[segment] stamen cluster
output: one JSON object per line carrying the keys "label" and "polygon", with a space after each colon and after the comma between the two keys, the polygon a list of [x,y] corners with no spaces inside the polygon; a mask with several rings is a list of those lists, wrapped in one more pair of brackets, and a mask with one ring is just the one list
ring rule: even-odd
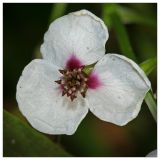
{"label": "stamen cluster", "polygon": [[81,68],[76,68],[72,70],[67,69],[63,70],[59,70],[59,72],[63,75],[60,80],[54,81],[57,83],[61,85],[62,91],[62,96],[67,95],[68,98],[69,96],[72,102],[77,96],[78,92],[84,97],[86,96],[86,92],[88,88],[87,81],[88,81],[88,77],[83,71],[83,67],[79,67]]}

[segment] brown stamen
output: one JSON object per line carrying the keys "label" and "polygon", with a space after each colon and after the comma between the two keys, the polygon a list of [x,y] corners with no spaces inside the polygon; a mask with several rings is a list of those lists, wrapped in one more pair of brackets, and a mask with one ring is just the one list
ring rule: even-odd
{"label": "brown stamen", "polygon": [[61,80],[58,80],[54,82],[58,83],[56,84],[61,84]]}
{"label": "brown stamen", "polygon": [[87,75],[83,72],[83,67],[79,67],[81,68],[76,68],[72,70],[59,70],[59,72],[63,75],[60,80],[56,80],[55,82],[60,85],[61,85],[62,91],[62,96],[67,95],[65,96],[70,97],[71,101],[72,101],[76,98],[77,98],[78,91],[83,97],[85,97],[87,89],[88,89],[87,83],[88,79]]}

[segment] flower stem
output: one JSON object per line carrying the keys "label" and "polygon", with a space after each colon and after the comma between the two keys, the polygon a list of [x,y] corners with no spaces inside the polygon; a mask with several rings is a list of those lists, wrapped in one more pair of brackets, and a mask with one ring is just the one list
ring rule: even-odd
{"label": "flower stem", "polygon": [[157,122],[157,106],[155,100],[154,102],[154,98],[151,89],[146,95],[145,100],[146,104],[147,104],[150,111],[152,115],[156,122]]}

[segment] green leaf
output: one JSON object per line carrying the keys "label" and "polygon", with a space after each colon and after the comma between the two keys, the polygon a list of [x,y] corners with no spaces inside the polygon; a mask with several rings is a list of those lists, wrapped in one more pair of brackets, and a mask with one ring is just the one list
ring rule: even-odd
{"label": "green leaf", "polygon": [[53,6],[50,17],[49,23],[50,23],[54,20],[64,15],[65,11],[67,7],[67,4],[65,3],[55,3]]}
{"label": "green leaf", "polygon": [[155,100],[154,99],[152,91],[150,90],[146,95],[145,100],[146,104],[147,104],[150,111],[152,115],[156,122],[157,122],[157,105]]}
{"label": "green leaf", "polygon": [[156,27],[156,19],[153,19],[153,17],[149,17],[131,8],[119,5],[117,7],[117,11],[122,19],[123,22],[126,23],[133,23],[147,25],[152,27]]}
{"label": "green leaf", "polygon": [[[147,104],[150,111],[152,115],[156,122],[157,120],[157,105],[152,92],[151,89],[146,95],[145,100],[146,104]],[[141,69],[147,74],[145,75],[149,75],[156,67],[157,65],[157,57],[156,57],[149,59],[140,64]]]}
{"label": "green leaf", "polygon": [[115,13],[120,16],[121,19],[123,23],[128,24],[135,23],[133,24],[138,24],[147,25],[152,27],[156,27],[156,19],[153,18],[153,16],[149,16],[143,13],[141,13],[134,9],[130,7],[127,7],[123,5],[118,4],[114,4],[110,3],[111,4],[107,4],[103,5],[103,7],[102,16],[105,21],[107,25],[107,26],[111,27],[112,24],[111,23],[110,14],[114,12]]}
{"label": "green leaf", "polygon": [[112,25],[116,33],[117,38],[120,48],[122,52],[122,54],[135,61],[136,61],[136,57],[131,46],[127,32],[120,18],[116,13],[113,13],[110,15],[112,20]]}
{"label": "green leaf", "polygon": [[157,64],[157,57],[153,57],[155,58],[151,58],[147,60],[140,64],[141,69],[147,74],[145,75],[148,75],[156,68]]}
{"label": "green leaf", "polygon": [[102,18],[105,23],[109,29],[112,27],[112,20],[110,14],[111,16],[111,14],[116,12],[116,9],[117,5],[115,4],[110,3],[112,4],[105,4],[103,5],[102,14]]}
{"label": "green leaf", "polygon": [[83,68],[83,72],[87,74],[88,76],[92,71],[97,62],[94,63],[89,65],[87,65]]}
{"label": "green leaf", "polygon": [[59,156],[71,156],[59,146],[56,144],[55,144],[48,138],[41,133],[35,130],[28,125],[26,124],[21,121],[17,117],[6,111],[4,111],[3,116],[4,120],[3,121],[3,128],[4,126],[3,133],[4,137],[3,146],[4,144],[3,155],[6,157],[38,157]]}

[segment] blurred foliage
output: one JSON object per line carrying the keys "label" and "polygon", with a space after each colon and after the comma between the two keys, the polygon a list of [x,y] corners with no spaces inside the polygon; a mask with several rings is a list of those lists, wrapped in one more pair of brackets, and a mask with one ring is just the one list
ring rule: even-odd
{"label": "blurred foliage", "polygon": [[54,4],[51,11],[49,23],[50,23],[57,18],[58,18],[64,15],[64,14],[66,10],[67,4],[63,3],[56,3],[58,4]]}
{"label": "blurred foliage", "polygon": [[[109,30],[109,39],[106,44],[106,53],[117,53],[122,54],[138,62],[148,75],[153,89],[153,93],[157,93],[157,65],[156,61],[157,49],[157,3],[152,3],[148,4],[142,3],[119,3],[114,4],[110,3],[102,4],[95,3],[83,4],[76,3],[62,4],[9,4],[5,3],[3,6],[3,13],[4,19],[3,27],[4,31],[3,35],[4,45],[3,81],[4,95],[4,108],[9,112],[4,112],[4,156],[67,156],[68,154],[54,143],[56,137],[40,133],[28,125],[25,119],[19,111],[15,99],[16,85],[23,69],[32,59],[41,57],[39,48],[43,40],[44,33],[46,32],[51,21],[70,12],[76,11],[82,9],[87,9],[103,19]],[[141,111],[137,118],[125,126],[121,127],[100,120],[90,113],[87,116],[82,122],[74,135],[70,136],[61,135],[61,144],[71,155],[76,156],[135,156],[144,156],[157,147],[157,126],[146,104],[143,103]],[[153,96],[147,103],[153,103],[150,105],[154,106]]]}
{"label": "blurred foliage", "polygon": [[[109,27],[113,27],[112,21],[112,17],[109,15],[112,14],[114,12],[119,15],[124,24],[131,24],[146,25],[152,27],[156,27],[156,16],[152,14],[154,14],[155,13],[150,10],[152,10],[153,5],[141,4],[127,4],[121,5],[113,3],[108,4],[104,5],[103,6],[103,12],[102,16],[104,20],[107,24]],[[143,7],[144,9],[146,6],[146,9],[143,13],[142,11]],[[146,15],[146,10],[150,11],[151,11],[148,15],[149,11]],[[134,9],[138,7],[139,9],[139,6],[141,6],[139,10],[137,9]],[[129,5],[129,7],[127,6]]]}
{"label": "blurred foliage", "polygon": [[153,58],[147,59],[147,60],[140,64],[140,66],[146,74],[147,75],[148,75],[156,68],[157,64],[157,57],[155,57]]}
{"label": "blurred foliage", "polygon": [[113,21],[111,21],[115,32],[116,32],[117,39],[121,50],[121,53],[129,58],[135,60],[133,61],[137,61],[137,60],[133,51],[130,43],[129,38],[126,31],[124,26],[122,22],[121,21],[120,17],[118,16],[119,15],[113,12],[110,16],[112,20]]}
{"label": "blurred foliage", "polygon": [[26,157],[28,156],[37,157],[60,156],[70,156],[69,154],[62,149],[57,145],[52,142],[46,137],[41,133],[30,127],[26,124],[21,121],[10,113],[6,111],[4,111],[4,142],[4,156],[7,157]]}

